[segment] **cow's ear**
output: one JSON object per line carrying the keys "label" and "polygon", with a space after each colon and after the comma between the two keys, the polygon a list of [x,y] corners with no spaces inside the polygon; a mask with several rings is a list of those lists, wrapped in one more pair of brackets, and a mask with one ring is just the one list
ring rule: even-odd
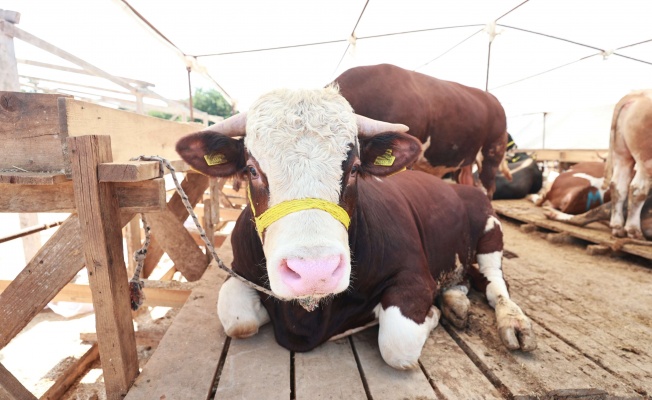
{"label": "cow's ear", "polygon": [[230,177],[242,171],[245,165],[246,160],[243,139],[235,139],[218,133],[210,132],[198,132],[184,137],[177,142],[176,150],[183,160],[189,164],[192,168],[206,175],[218,177]]}
{"label": "cow's ear", "polygon": [[362,171],[371,175],[384,176],[397,172],[412,165],[419,157],[421,150],[421,145],[419,140],[407,134],[395,132],[387,132],[368,137],[359,137],[360,143],[361,163]]}

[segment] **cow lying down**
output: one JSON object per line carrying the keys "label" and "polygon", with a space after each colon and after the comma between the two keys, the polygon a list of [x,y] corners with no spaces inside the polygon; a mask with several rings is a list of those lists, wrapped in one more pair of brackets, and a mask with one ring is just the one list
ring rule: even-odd
{"label": "cow lying down", "polygon": [[292,351],[308,351],[335,336],[379,320],[379,348],[386,363],[398,369],[415,368],[424,343],[440,318],[440,311],[434,305],[439,295],[443,315],[460,328],[466,324],[470,302],[466,297],[469,282],[484,291],[490,305],[495,308],[499,336],[509,349],[533,350],[537,345],[531,322],[509,296],[501,267],[503,241],[501,227],[485,194],[477,188],[448,184],[426,173],[400,170],[414,162],[422,149],[418,140],[406,134],[407,126],[380,122],[355,115],[346,100],[332,87],[314,90],[276,90],[257,99],[247,114],[239,114],[204,131],[181,138],[176,151],[195,169],[210,176],[237,177],[248,183],[249,204],[238,219],[232,234],[233,270],[253,283],[270,288],[277,299],[258,292],[236,278],[227,279],[220,290],[217,312],[228,336],[242,338],[256,334],[260,326],[272,321],[277,342]]}

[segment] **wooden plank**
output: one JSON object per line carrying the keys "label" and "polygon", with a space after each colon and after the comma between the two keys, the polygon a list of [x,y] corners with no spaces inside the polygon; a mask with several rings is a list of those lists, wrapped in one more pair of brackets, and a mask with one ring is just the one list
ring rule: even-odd
{"label": "wooden plank", "polygon": [[[175,281],[168,281],[175,284],[171,287],[146,287],[149,285],[154,285],[156,281],[143,280],[145,286],[143,290],[145,294],[144,306],[158,306],[180,308],[185,303],[191,291],[185,284]],[[84,303],[92,303],[92,294],[89,285],[71,283],[64,286],[50,301],[62,301]],[[7,289],[12,281],[10,280],[0,280],[0,293]]]}
{"label": "wooden plank", "polygon": [[430,381],[446,399],[470,399],[474,398],[491,399],[501,399],[505,397],[498,391],[483,373],[471,360],[442,327],[438,326],[431,334],[427,340],[422,351],[420,359],[422,366]]}
{"label": "wooden plank", "polygon": [[[208,399],[211,393],[218,364],[227,338],[217,316],[215,305],[220,287],[227,275],[213,262],[202,277],[186,303],[177,315],[156,350],[127,394],[126,400],[148,400],[153,398],[180,399]],[[230,239],[218,252],[226,265],[230,265],[232,261]]]}
{"label": "wooden plank", "polygon": [[[603,225],[598,223],[593,223],[583,227],[574,226],[558,221],[548,220],[543,213],[543,208],[535,206],[532,202],[525,200],[495,200],[491,202],[494,209],[498,214],[550,230],[558,232],[564,232],[569,234],[574,237],[598,244],[602,244],[611,247],[617,243],[618,239],[613,238],[609,229]],[[620,248],[621,251],[632,254],[652,260],[652,246],[645,246],[634,244],[626,244]]]}
{"label": "wooden plank", "polygon": [[290,398],[291,388],[290,363],[291,353],[275,342],[272,326],[269,324],[262,327],[256,335],[246,339],[232,339],[215,395],[215,399],[230,399],[234,398],[247,399],[286,400]]}
{"label": "wooden plank", "polygon": [[[135,337],[137,345],[142,346],[158,347],[158,346],[164,335],[164,332],[158,331],[135,331]],[[91,332],[86,333],[82,332],[80,335],[80,340],[91,343],[97,343],[97,333]]]}
{"label": "wooden plank", "polygon": [[77,209],[85,259],[92,291],[101,360],[108,399],[122,399],[138,374],[138,361],[129,298],[128,280],[123,252],[119,207],[113,183],[99,183],[97,173],[99,163],[111,162],[111,142],[109,136],[83,136],[67,138],[67,143],[71,153],[71,165]]}
{"label": "wooden plank", "polygon": [[538,348],[532,352],[509,351],[500,341],[495,324],[495,313],[475,291],[471,296],[472,304],[472,312],[468,328],[462,331],[451,329],[451,335],[456,338],[485,370],[509,391],[509,396],[542,396],[551,391],[559,389],[582,389],[589,388],[602,389],[614,396],[634,397],[638,395],[629,385],[601,368],[575,348],[562,340],[534,321],[533,326],[537,336]]}
{"label": "wooden plank", "polygon": [[205,256],[196,244],[188,231],[180,221],[175,218],[175,214],[168,208],[163,212],[146,214],[146,218],[151,228],[152,232],[156,232],[156,238],[157,242],[175,264],[175,268],[181,272],[187,280],[192,281],[199,280],[204,272],[208,264]]}
{"label": "wooden plank", "polygon": [[54,185],[68,181],[64,173],[47,173],[31,172],[15,171],[13,172],[0,172],[0,184],[9,184],[32,185]]}
{"label": "wooden plank", "polygon": [[[118,163],[107,163],[99,165],[99,178],[100,182],[133,182],[146,180],[161,177],[161,173],[160,162],[156,161],[129,161]],[[176,172],[186,172],[190,167],[182,160],[175,159],[168,160]],[[168,166],[163,166],[163,173],[166,174],[170,173]]]}
{"label": "wooden plank", "polygon": [[3,322],[0,326],[0,348],[6,346],[12,338],[22,330],[37,313],[41,311],[57,292],[69,282],[83,266],[83,259],[80,249],[79,240],[79,223],[77,215],[71,215],[38,252],[35,256],[0,295],[0,318]]}
{"label": "wooden plank", "polygon": [[366,400],[367,398],[348,337],[336,341],[326,342],[310,352],[302,353],[295,353],[294,359],[295,373],[295,395],[297,399],[329,399]]}
{"label": "wooden plank", "polygon": [[573,163],[589,161],[603,162],[606,160],[608,153],[608,149],[520,149],[519,147],[518,152],[525,152],[538,161],[550,161],[571,162]]}
{"label": "wooden plank", "polygon": [[0,139],[3,149],[0,161],[0,171],[17,171],[17,169],[30,172],[63,172],[65,163],[62,148],[62,141],[66,137],[61,135],[59,128],[58,98],[63,96],[56,94],[43,94],[12,92],[1,91],[0,96]]}
{"label": "wooden plank", "polygon": [[0,399],[7,400],[36,400],[36,397],[23,386],[0,362]]}
{"label": "wooden plank", "polygon": [[[193,208],[202,197],[209,184],[208,177],[201,174],[187,173],[181,184],[182,188],[189,200]],[[148,277],[157,265],[164,253],[164,251],[156,238],[156,233],[153,231],[150,246],[144,263],[142,277]],[[167,204],[167,209],[173,213],[176,219],[182,222],[188,217],[188,213],[183,203],[179,194],[175,192]]]}
{"label": "wooden plank", "polygon": [[[54,185],[26,185],[0,184],[0,211],[17,213],[32,212],[75,212],[75,204],[73,182],[67,181]],[[165,207],[165,181],[161,178],[138,182],[123,182],[115,184],[116,192],[121,211],[132,213],[164,211]]]}
{"label": "wooden plank", "polygon": [[98,170],[99,182],[130,182],[141,181],[161,177],[160,170],[160,163],[153,161],[128,161],[130,162],[112,163],[108,163],[100,164]]}
{"label": "wooden plank", "polygon": [[193,123],[179,123],[121,110],[117,110],[82,101],[66,98],[59,105],[63,113],[62,117],[65,121],[61,128],[62,132],[71,137],[90,134],[110,135],[111,139],[113,162],[127,162],[132,158],[141,155],[157,155],[170,160],[180,159],[174,147],[181,136],[201,130],[204,126]]}
{"label": "wooden plank", "polygon": [[134,259],[134,253],[141,248],[142,244],[141,237],[141,220],[140,215],[136,215],[123,229],[123,234],[127,248],[127,268],[128,276],[133,276],[137,265],[137,263]]}
{"label": "wooden plank", "polygon": [[44,394],[39,399],[55,400],[60,399],[77,380],[89,371],[93,363],[99,360],[99,350],[97,344],[93,344],[86,353],[85,353],[71,365],[66,370]]}
{"label": "wooden plank", "polygon": [[[73,213],[51,237],[35,256],[0,295],[0,322],[0,348],[2,348],[29,323],[36,314],[42,311],[45,306],[52,300],[61,289],[69,283],[84,265],[84,260],[81,247],[81,239],[78,215]],[[132,218],[134,214],[123,214],[120,221],[123,226]]]}
{"label": "wooden plank", "polygon": [[369,388],[371,397],[375,400],[392,399],[438,399],[426,376],[418,369],[403,371],[396,370],[385,363],[381,356],[378,346],[378,328],[374,327],[361,332],[352,337],[356,352]]}

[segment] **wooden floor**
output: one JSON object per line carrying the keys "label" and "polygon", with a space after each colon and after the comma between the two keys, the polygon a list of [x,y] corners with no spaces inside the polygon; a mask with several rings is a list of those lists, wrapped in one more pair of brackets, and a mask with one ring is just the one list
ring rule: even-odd
{"label": "wooden floor", "polygon": [[[377,327],[348,338],[327,343],[309,353],[292,353],[276,345],[269,325],[251,339],[233,340],[226,338],[216,316],[215,304],[219,287],[226,274],[212,265],[180,312],[129,393],[126,399],[421,399],[562,399],[648,398],[652,391],[652,273],[645,261],[609,256],[589,256],[579,244],[554,244],[536,235],[522,232],[516,223],[504,222],[505,242],[511,258],[504,260],[504,268],[513,298],[532,319],[538,338],[538,348],[531,353],[507,351],[498,339],[493,311],[479,294],[472,294],[472,310],[469,327],[459,331],[442,322],[431,334],[422,353],[419,370],[397,371],[387,366],[381,358],[377,344]],[[218,252],[228,265],[231,261],[230,248],[227,242]]]}

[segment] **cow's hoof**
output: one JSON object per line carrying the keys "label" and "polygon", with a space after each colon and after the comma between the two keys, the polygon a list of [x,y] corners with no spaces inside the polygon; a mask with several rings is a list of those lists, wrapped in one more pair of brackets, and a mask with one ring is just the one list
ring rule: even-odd
{"label": "cow's hoof", "polygon": [[612,234],[615,238],[616,237],[622,238],[627,237],[627,233],[625,229],[621,226],[614,226],[616,227],[612,227]]}
{"label": "cow's hoof", "polygon": [[468,316],[470,305],[470,301],[464,291],[458,290],[447,290],[442,295],[442,313],[445,318],[458,329],[462,329],[466,327],[468,322]]}
{"label": "cow's hoof", "polygon": [[224,328],[225,332],[229,337],[236,338],[244,338],[252,336],[256,334],[261,326],[270,321],[267,311],[263,306],[256,291],[238,280],[234,278],[229,278],[221,287],[218,299],[217,306],[218,317]]}
{"label": "cow's hoof", "polygon": [[530,320],[512,300],[499,296],[495,309],[499,335],[502,342],[508,349],[513,350],[531,351],[537,348],[537,341]]}
{"label": "cow's hoof", "polygon": [[634,239],[642,240],[646,240],[640,228],[631,226],[626,226],[627,237]]}

